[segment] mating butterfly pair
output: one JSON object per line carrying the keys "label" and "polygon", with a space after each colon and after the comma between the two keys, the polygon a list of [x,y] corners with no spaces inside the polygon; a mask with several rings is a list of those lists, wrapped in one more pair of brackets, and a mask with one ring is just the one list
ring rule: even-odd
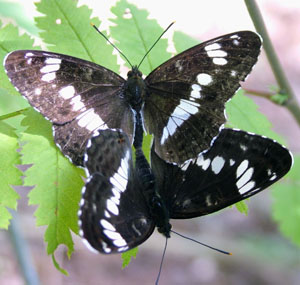
{"label": "mating butterfly pair", "polygon": [[[155,225],[168,237],[170,229],[169,218],[189,218],[203,215],[216,211],[259,192],[282,177],[290,168],[292,159],[288,151],[272,140],[240,131],[222,129],[225,119],[224,110],[226,101],[230,99],[256,63],[261,44],[259,37],[253,32],[243,31],[219,37],[196,46],[172,58],[154,70],[143,80],[137,68],[133,67],[126,81],[115,73],[99,65],[69,56],[41,51],[14,51],[5,58],[5,69],[12,83],[27,100],[34,107],[53,123],[55,140],[65,155],[71,158],[74,164],[82,166],[84,153],[87,148],[85,163],[90,176],[84,190],[79,216],[83,237],[96,249],[104,253],[125,251],[140,244],[152,234]],[[155,136],[151,154],[151,169],[147,165],[142,152],[137,152],[137,161],[143,162],[133,169],[130,148],[132,142],[136,141],[135,122]],[[162,220],[153,209],[164,212]],[[146,176],[142,177],[143,170]]]}

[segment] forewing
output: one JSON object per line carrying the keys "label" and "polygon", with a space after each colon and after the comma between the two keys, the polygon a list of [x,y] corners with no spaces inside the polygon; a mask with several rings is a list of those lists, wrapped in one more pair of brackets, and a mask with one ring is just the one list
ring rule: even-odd
{"label": "forewing", "polygon": [[144,112],[146,129],[155,136],[155,150],[161,158],[169,162],[182,163],[188,159],[196,157],[198,153],[208,148],[212,139],[218,134],[226,119],[224,114],[225,104],[234,94],[240,86],[240,81],[244,81],[256,62],[260,51],[261,41],[258,35],[249,31],[241,31],[216,38],[200,44],[172,58],[153,71],[145,80],[148,87],[149,93],[145,103]]}
{"label": "forewing", "polygon": [[[165,200],[170,200],[169,205],[171,218],[190,218],[208,214],[217,211],[235,203],[245,199],[263,190],[284,176],[289,170],[292,164],[292,157],[290,153],[287,149],[271,139],[241,131],[227,129],[223,129],[219,135],[214,141],[210,149],[200,154],[196,159],[188,161],[180,168],[175,165],[167,164],[152,153],[153,160],[152,164],[156,175],[157,169],[164,172],[164,176],[168,177],[168,181],[172,180],[172,185],[168,185],[169,182],[159,182],[161,194]],[[154,167],[155,163],[159,167]],[[173,180],[177,180],[175,185]]]}
{"label": "forewing", "polygon": [[20,50],[9,53],[5,60],[5,70],[11,82],[16,88],[29,102],[32,106],[53,123],[53,127],[55,132],[55,140],[65,155],[69,156],[75,164],[82,165],[82,157],[87,140],[94,131],[100,128],[123,128],[132,140],[132,117],[131,112],[127,104],[122,99],[121,89],[125,80],[115,73],[99,65],[80,59],[65,55],[42,51],[30,50]]}
{"label": "forewing", "polygon": [[82,198],[79,213],[79,225],[81,229],[80,234],[88,243],[93,248],[103,253],[116,253],[126,251],[137,246],[147,239],[152,233],[154,229],[154,224],[149,214],[148,209],[143,196],[141,187],[133,169],[131,153],[131,147],[127,137],[124,132],[111,130],[104,130],[92,138],[88,144],[87,152],[85,158],[85,164],[91,174],[83,190]]}

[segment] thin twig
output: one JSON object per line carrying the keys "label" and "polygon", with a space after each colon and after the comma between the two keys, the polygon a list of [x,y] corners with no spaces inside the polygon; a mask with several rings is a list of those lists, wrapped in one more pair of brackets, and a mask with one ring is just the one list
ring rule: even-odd
{"label": "thin twig", "polygon": [[35,285],[40,284],[38,276],[32,261],[30,252],[28,246],[27,242],[25,240],[21,231],[18,219],[18,213],[11,211],[13,218],[10,223],[10,225],[8,230],[12,244],[16,253],[17,259],[26,284]]}
{"label": "thin twig", "polygon": [[285,94],[288,96],[288,100],[286,100],[284,104],[287,108],[292,114],[300,126],[300,108],[295,95],[287,79],[279,61],[272,44],[269,36],[266,29],[262,16],[255,0],[245,0],[246,5],[250,16],[258,33],[262,36],[263,40],[263,46],[267,56],[269,62],[280,89],[280,94]]}
{"label": "thin twig", "polygon": [[260,91],[252,90],[245,88],[242,89],[246,92],[245,93],[256,96],[261,97],[268,99],[272,99],[270,98],[276,94],[273,93]]}
{"label": "thin twig", "polygon": [[0,116],[0,121],[3,120],[4,120],[15,117],[20,115],[25,111],[29,109],[29,107],[24,109],[23,109],[7,114]]}

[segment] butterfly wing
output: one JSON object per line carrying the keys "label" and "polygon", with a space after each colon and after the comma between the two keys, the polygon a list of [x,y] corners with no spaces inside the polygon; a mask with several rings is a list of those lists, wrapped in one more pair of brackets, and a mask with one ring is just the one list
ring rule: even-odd
{"label": "butterfly wing", "polygon": [[16,88],[29,102],[38,111],[52,122],[55,134],[55,140],[64,154],[70,157],[73,162],[78,165],[82,165],[82,158],[86,143],[91,134],[97,129],[114,128],[121,128],[131,136],[133,128],[132,125],[132,115],[130,109],[120,96],[121,89],[125,80],[115,73],[103,67],[93,63],[66,55],[42,51],[30,50],[20,50],[9,53],[5,60],[5,70],[11,82]]}
{"label": "butterfly wing", "polygon": [[133,167],[131,153],[131,147],[127,135],[121,131],[106,129],[108,130],[101,130],[90,139],[85,157],[85,164],[89,174],[91,174],[83,190],[81,205],[79,212],[79,224],[81,229],[80,234],[88,243],[93,248],[103,253],[112,253],[123,252],[137,246],[147,239],[152,233],[154,229],[154,224],[150,216],[142,193],[142,189],[136,176]]}
{"label": "butterfly wing", "polygon": [[151,157],[153,170],[156,177],[160,193],[165,201],[169,201],[168,206],[171,218],[190,218],[208,214],[217,211],[235,203],[245,199],[263,190],[284,176],[289,170],[292,164],[292,157],[290,153],[287,149],[271,139],[241,131],[227,129],[223,129],[214,141],[211,148],[198,155],[196,159],[188,161],[180,168],[176,165],[169,164],[161,160],[152,150]]}
{"label": "butterfly wing", "polygon": [[145,124],[147,129],[155,138],[155,150],[160,157],[169,162],[182,163],[188,159],[196,157],[198,153],[208,148],[212,139],[219,133],[219,129],[225,123],[224,105],[234,94],[240,86],[239,82],[244,80],[256,62],[260,51],[261,41],[258,35],[249,31],[241,31],[216,38],[200,44],[183,52],[164,63],[152,72],[145,80],[150,94],[146,99],[144,110]]}

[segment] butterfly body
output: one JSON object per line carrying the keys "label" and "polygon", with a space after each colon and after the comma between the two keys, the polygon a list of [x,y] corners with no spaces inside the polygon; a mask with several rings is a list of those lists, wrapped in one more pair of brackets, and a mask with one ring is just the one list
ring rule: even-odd
{"label": "butterfly body", "polygon": [[128,72],[127,76],[127,80],[124,85],[123,92],[125,100],[126,100],[131,108],[137,112],[140,112],[142,108],[142,105],[145,100],[147,91],[146,85],[142,77],[142,73],[138,70],[137,66],[135,66]]}
{"label": "butterfly body", "polygon": [[99,129],[115,128],[122,129],[127,135],[131,143],[134,139],[135,112],[141,112],[142,123],[146,131],[154,135],[155,139],[155,152],[165,161],[182,164],[210,146],[210,142],[219,132],[225,122],[224,105],[234,94],[249,73],[256,62],[260,51],[261,41],[258,35],[249,31],[241,31],[211,39],[181,53],[167,61],[155,69],[144,79],[137,67],[133,67],[126,80],[114,72],[104,67],[91,62],[66,55],[44,51],[28,50],[21,50],[12,52],[6,56],[4,63],[6,72],[11,82],[33,107],[52,122],[54,131],[54,138],[64,155],[68,156],[74,164],[83,166],[83,155],[87,142],[93,133]]}

